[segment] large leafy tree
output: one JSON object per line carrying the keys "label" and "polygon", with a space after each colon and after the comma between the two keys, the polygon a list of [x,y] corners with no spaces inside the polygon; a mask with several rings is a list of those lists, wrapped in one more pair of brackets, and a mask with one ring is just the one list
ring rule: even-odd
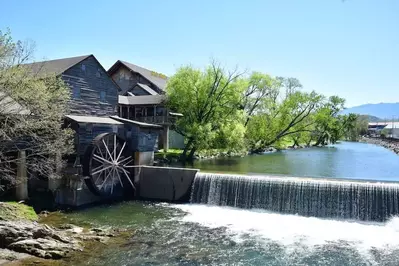
{"label": "large leafy tree", "polygon": [[303,133],[310,133],[314,122],[311,118],[318,109],[323,98],[322,96],[314,92],[309,93],[298,91],[290,91],[281,102],[274,103],[268,108],[264,112],[260,113],[253,117],[248,125],[247,134],[250,141],[251,148],[256,150],[261,149],[261,150],[289,136],[297,136]]}
{"label": "large leafy tree", "polygon": [[60,79],[54,76],[38,77],[34,76],[23,64],[32,59],[32,46],[22,42],[13,40],[9,32],[0,32],[0,160],[0,189],[5,189],[5,185],[15,186],[15,166],[18,161],[17,152],[24,149],[27,154],[27,168],[30,173],[55,179],[59,173],[55,170],[60,168],[62,163],[59,158],[71,151],[71,131],[62,127],[63,116],[68,112],[69,89]]}
{"label": "large leafy tree", "polygon": [[361,135],[365,135],[367,134],[368,126],[368,118],[367,116],[350,113],[350,114],[343,116],[342,121],[343,119],[343,127],[344,135],[347,140],[356,141],[358,140]]}
{"label": "large leafy tree", "polygon": [[280,86],[280,82],[269,75],[258,72],[253,72],[248,79],[245,79],[246,84],[245,85],[246,88],[243,94],[242,101],[242,109],[245,110],[246,115],[245,126],[247,126],[251,117],[265,108],[266,100],[275,96]]}
{"label": "large leafy tree", "polygon": [[169,107],[175,111],[183,113],[184,117],[180,119],[174,128],[186,138],[186,142],[182,157],[183,160],[192,158],[196,150],[200,149],[224,147],[234,148],[242,145],[244,139],[242,123],[243,123],[243,113],[240,109],[241,100],[241,96],[245,88],[245,82],[239,78],[243,74],[236,71],[226,72],[217,62],[213,62],[203,71],[189,66],[181,67],[174,76],[172,76],[168,82],[167,91],[167,103]]}
{"label": "large leafy tree", "polygon": [[302,91],[302,86],[298,79],[294,78],[273,77],[259,72],[253,72],[248,77],[236,72],[226,72],[217,64],[213,63],[204,71],[189,67],[183,67],[169,80],[167,91],[169,107],[184,114],[183,118],[176,123],[176,130],[186,137],[186,144],[183,154],[183,159],[191,159],[195,151],[199,149],[215,148],[232,149],[240,147],[245,147],[253,151],[261,151],[272,145],[278,145],[286,140],[291,140],[295,146],[302,144],[310,145],[312,142],[321,145],[336,141],[344,136],[344,131],[349,131],[353,124],[352,117],[338,115],[344,106],[344,100],[336,96],[328,98],[313,91],[309,92]]}
{"label": "large leafy tree", "polygon": [[343,137],[344,133],[344,117],[339,114],[341,110],[343,110],[345,102],[345,99],[341,98],[337,96],[332,96],[328,98],[328,99],[319,110],[315,116],[315,126],[314,130],[315,136],[316,146],[320,145],[324,145],[328,143],[334,143]]}

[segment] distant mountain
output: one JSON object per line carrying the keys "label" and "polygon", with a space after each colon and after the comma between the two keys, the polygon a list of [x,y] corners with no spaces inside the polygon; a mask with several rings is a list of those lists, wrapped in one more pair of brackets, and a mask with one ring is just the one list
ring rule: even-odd
{"label": "distant mountain", "polygon": [[361,115],[359,116],[366,117],[367,121],[370,122],[380,122],[384,120],[375,116],[367,115]]}
{"label": "distant mountain", "polygon": [[349,108],[346,109],[341,112],[344,114],[354,113],[356,114],[367,115],[372,116],[378,119],[383,120],[387,119],[389,120],[396,119],[394,120],[399,120],[399,103],[381,103],[377,104],[366,104]]}

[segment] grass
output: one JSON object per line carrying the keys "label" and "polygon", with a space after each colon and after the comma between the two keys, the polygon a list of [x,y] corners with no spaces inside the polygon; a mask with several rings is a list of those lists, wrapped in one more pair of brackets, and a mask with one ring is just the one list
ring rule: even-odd
{"label": "grass", "polygon": [[178,160],[183,152],[183,150],[177,149],[169,149],[166,153],[162,148],[160,151],[154,154],[154,158],[157,159],[166,159],[170,160],[172,159],[176,159]]}
{"label": "grass", "polygon": [[36,213],[33,208],[22,203],[12,202],[0,202],[0,219],[5,220],[27,220],[34,221],[38,220],[38,217]]}

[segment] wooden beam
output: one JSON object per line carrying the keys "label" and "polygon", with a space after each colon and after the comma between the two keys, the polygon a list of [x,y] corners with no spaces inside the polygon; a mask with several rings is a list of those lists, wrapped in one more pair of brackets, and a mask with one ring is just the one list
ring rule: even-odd
{"label": "wooden beam", "polygon": [[16,199],[19,200],[24,200],[28,199],[28,179],[27,175],[26,156],[26,152],[22,150],[18,152],[17,170],[17,174],[16,181],[17,182],[16,187]]}

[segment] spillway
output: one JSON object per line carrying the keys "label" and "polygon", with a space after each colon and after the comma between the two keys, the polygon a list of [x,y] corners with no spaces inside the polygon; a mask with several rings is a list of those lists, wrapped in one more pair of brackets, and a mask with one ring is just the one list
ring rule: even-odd
{"label": "spillway", "polygon": [[384,221],[399,213],[399,183],[389,182],[371,182],[351,180],[336,180],[305,178],[254,176],[248,176],[204,173],[197,173],[193,183],[190,202],[198,204],[207,204],[221,206],[228,206],[249,209],[263,209],[274,212],[324,218],[351,219],[366,221]]}

